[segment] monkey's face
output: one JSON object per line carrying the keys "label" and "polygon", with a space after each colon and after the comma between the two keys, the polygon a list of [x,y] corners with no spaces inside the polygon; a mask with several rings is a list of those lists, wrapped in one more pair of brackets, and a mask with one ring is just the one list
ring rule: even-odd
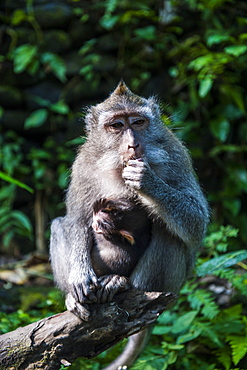
{"label": "monkey's face", "polygon": [[108,112],[104,114],[103,123],[104,129],[107,133],[108,137],[111,136],[112,140],[117,143],[116,144],[123,165],[127,164],[128,160],[142,158],[143,154],[143,137],[149,125],[149,121],[148,118],[134,113],[114,112]]}

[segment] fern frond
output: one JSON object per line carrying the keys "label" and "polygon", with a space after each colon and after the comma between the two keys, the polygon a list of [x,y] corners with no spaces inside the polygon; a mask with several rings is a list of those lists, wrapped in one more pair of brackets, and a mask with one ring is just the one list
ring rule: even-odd
{"label": "fern frond", "polygon": [[228,340],[232,350],[232,357],[234,365],[236,366],[239,362],[247,353],[247,338],[244,336],[231,335],[227,336],[227,342]]}
{"label": "fern frond", "polygon": [[215,303],[211,293],[203,289],[198,289],[200,290],[194,291],[192,295],[188,297],[188,302],[189,300],[192,309],[198,310],[203,306],[201,313],[207,318],[212,319],[216,316],[220,311],[216,303]]}
{"label": "fern frond", "polygon": [[232,362],[230,353],[230,349],[229,346],[225,345],[224,347],[217,350],[213,352],[216,356],[219,362],[224,366],[226,370],[229,370],[231,367]]}

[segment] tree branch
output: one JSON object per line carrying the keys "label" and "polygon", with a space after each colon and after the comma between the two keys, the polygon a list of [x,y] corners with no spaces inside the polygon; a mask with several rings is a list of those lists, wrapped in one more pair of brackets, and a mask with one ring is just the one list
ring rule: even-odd
{"label": "tree branch", "polygon": [[94,357],[120,341],[124,338],[137,332],[149,325],[155,322],[157,318],[176,297],[173,293],[149,292],[142,292],[134,289],[115,295],[113,303],[97,304],[90,304],[91,320],[87,322],[82,321],[73,314],[67,311],[41,320],[25,327],[21,327],[13,331],[0,336],[0,370],[17,370],[30,369],[55,370],[60,369],[61,364],[68,365],[79,357],[85,357],[90,358]]}

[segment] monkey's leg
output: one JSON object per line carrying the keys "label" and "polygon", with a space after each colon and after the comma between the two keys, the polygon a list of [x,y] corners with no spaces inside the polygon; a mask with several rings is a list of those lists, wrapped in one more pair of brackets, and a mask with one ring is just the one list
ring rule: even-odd
{"label": "monkey's leg", "polygon": [[152,239],[150,244],[134,270],[130,277],[131,283],[135,288],[147,291],[154,291],[171,292],[177,294],[181,288],[188,274],[192,260],[191,252],[179,238],[169,233],[164,225],[156,224],[152,226]]}
{"label": "monkey's leg", "polygon": [[[185,245],[176,237],[168,233],[164,225],[154,224],[152,232],[152,239],[149,246],[137,265],[130,277],[131,284],[135,287],[147,291],[154,291],[173,292],[178,293],[186,277],[187,271],[187,251]],[[145,330],[130,337],[127,344],[122,353],[116,360],[103,370],[115,370],[125,365],[130,366],[132,365],[144,348],[147,343],[148,339],[147,333],[151,332],[151,329],[145,329]]]}
{"label": "monkey's leg", "polygon": [[107,275],[100,277],[98,280],[101,286],[101,288],[96,292],[98,303],[104,303],[108,301],[112,301],[113,298],[116,293],[127,290],[130,288],[130,284],[129,279],[124,276],[116,275]]}
{"label": "monkey's leg", "polygon": [[135,361],[145,347],[147,343],[153,327],[149,327],[136,334],[132,335],[128,340],[127,344],[122,353],[110,364],[106,367],[101,370],[115,370],[120,369],[118,370],[124,369],[124,366],[131,366]]}

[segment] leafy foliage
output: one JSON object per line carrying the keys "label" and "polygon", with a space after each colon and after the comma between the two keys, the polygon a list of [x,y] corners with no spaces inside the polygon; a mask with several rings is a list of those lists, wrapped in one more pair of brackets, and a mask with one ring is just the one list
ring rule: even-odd
{"label": "leafy foliage", "polygon": [[[71,107],[71,98],[66,95],[66,90],[72,85],[77,93],[77,81],[82,81],[88,88],[87,95],[101,98],[100,87],[106,83],[112,87],[122,77],[137,94],[150,89],[158,79],[162,98],[170,103],[163,106],[164,123],[170,126],[189,147],[201,182],[206,190],[212,209],[212,223],[196,268],[197,277],[185,285],[176,307],[159,318],[151,343],[132,369],[188,369],[197,368],[201,370],[230,369],[247,369],[246,317],[247,273],[246,259],[247,223],[246,201],[247,183],[246,155],[247,149],[246,103],[247,25],[245,2],[222,0],[174,0],[162,2],[151,0],[124,1],[108,0],[92,2],[83,9],[77,1],[67,2],[74,6],[73,11],[79,23],[86,27],[92,20],[97,26],[77,47],[76,53],[80,61],[77,75],[71,76],[68,70],[68,58],[65,52],[55,52],[45,48],[44,31],[38,22],[33,8],[34,2],[27,0],[25,8],[16,8],[7,16],[0,15],[5,25],[9,42],[5,54],[0,55],[0,63],[10,63],[15,77],[23,77],[41,81],[48,77],[64,90],[55,101],[32,93],[32,108],[27,111],[22,130],[13,128],[6,130],[1,137],[1,150],[0,230],[6,250],[17,236],[33,241],[33,214],[15,205],[21,196],[31,190],[44,193],[49,202],[42,202],[50,220],[63,210],[63,192],[68,183],[68,170],[74,158],[74,147],[84,140],[80,138],[68,141],[60,136],[64,128],[63,118],[68,122],[74,117]],[[19,311],[14,314],[3,314],[1,323],[3,332],[41,317],[42,307],[38,312]],[[93,360],[78,359],[71,369],[96,369],[112,360],[123,345],[121,343],[116,349]],[[223,305],[218,302],[218,296],[207,283],[208,273],[226,285],[232,297]],[[31,37],[18,38],[20,28],[25,24],[29,24]],[[37,138],[40,132],[48,127],[46,134],[32,145],[31,132]],[[4,117],[5,108],[0,107],[0,118]],[[109,55],[113,60],[113,68],[109,67]]]}

